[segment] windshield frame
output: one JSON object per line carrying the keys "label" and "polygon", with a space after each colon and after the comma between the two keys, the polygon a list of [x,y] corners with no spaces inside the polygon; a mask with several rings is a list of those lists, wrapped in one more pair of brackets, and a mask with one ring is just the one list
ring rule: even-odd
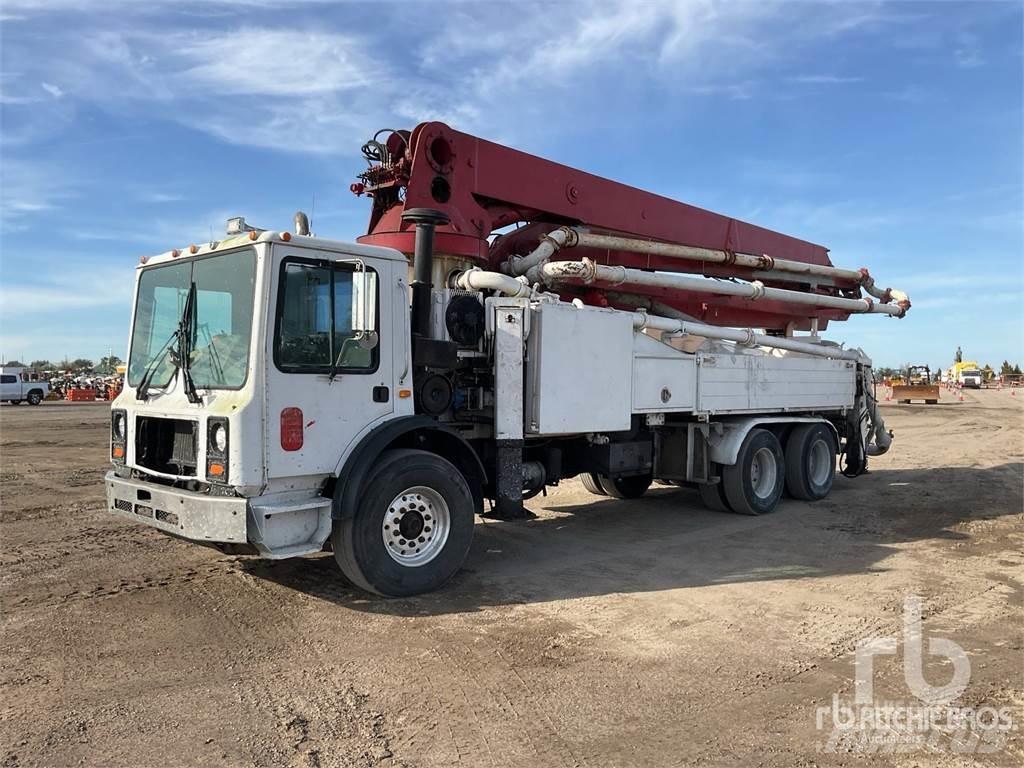
{"label": "windshield frame", "polygon": [[[258,249],[251,245],[240,247],[203,255],[195,258],[166,261],[140,269],[136,281],[136,289],[133,304],[131,334],[129,341],[125,377],[127,386],[136,390],[141,383],[145,366],[133,376],[132,358],[138,325],[139,302],[143,277],[147,272],[178,266],[189,265],[189,281],[192,282],[196,263],[211,259],[236,256],[241,253],[248,252],[252,266],[252,288],[248,334],[245,352],[244,376],[237,385],[197,383],[196,390],[221,391],[237,391],[243,389],[248,384],[254,356],[253,348],[258,309],[255,295],[259,289],[259,270],[261,262]],[[176,365],[165,381],[161,382],[154,379],[149,384],[149,390],[163,390],[170,386],[181,374],[181,365]],[[201,285],[196,287],[199,291],[203,290]],[[146,365],[153,361],[151,356]]]}

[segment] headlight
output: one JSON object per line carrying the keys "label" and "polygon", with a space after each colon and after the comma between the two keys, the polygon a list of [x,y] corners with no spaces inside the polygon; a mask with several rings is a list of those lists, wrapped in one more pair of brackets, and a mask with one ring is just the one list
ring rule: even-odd
{"label": "headlight", "polygon": [[216,424],[211,431],[211,436],[213,447],[218,453],[222,453],[226,450],[227,444],[227,431],[224,424]]}
{"label": "headlight", "polygon": [[126,434],[126,418],[124,413],[116,413],[113,418],[113,434],[116,440],[125,440]]}

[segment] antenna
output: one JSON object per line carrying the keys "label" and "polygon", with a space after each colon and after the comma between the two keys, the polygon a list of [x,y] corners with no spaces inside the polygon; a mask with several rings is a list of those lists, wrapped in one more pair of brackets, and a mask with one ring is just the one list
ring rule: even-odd
{"label": "antenna", "polygon": [[310,229],[310,233],[313,233],[314,231],[313,227],[315,214],[315,206],[316,196],[315,191],[312,194],[312,201],[311,212],[309,221]]}

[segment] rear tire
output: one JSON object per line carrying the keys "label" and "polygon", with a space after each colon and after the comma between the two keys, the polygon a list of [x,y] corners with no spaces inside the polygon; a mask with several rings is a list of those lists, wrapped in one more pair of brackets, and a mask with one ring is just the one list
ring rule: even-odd
{"label": "rear tire", "polygon": [[598,475],[594,473],[582,473],[580,476],[582,483],[586,490],[595,495],[604,496],[608,495],[602,486]]}
{"label": "rear tire", "polygon": [[787,441],[785,453],[785,471],[786,489],[793,498],[808,501],[815,501],[824,498],[830,491],[834,481],[836,461],[836,447],[834,435],[830,427],[821,423],[811,423],[796,426],[792,431]]}
{"label": "rear tire", "polygon": [[32,406],[37,406],[41,403],[43,398],[41,393],[37,391],[33,391],[28,394],[27,398],[27,402]]}
{"label": "rear tire", "polygon": [[642,475],[613,478],[601,475],[600,480],[600,485],[609,496],[619,499],[634,499],[643,496],[649,488],[652,482],[652,475]]}
{"label": "rear tire", "polygon": [[382,454],[374,471],[364,482],[356,509],[343,519],[335,521],[331,539],[335,558],[345,577],[364,590],[391,597],[411,596],[437,589],[452,577],[464,563],[473,537],[475,504],[469,485],[456,467],[445,459],[423,450],[388,450]]}
{"label": "rear tire", "polygon": [[775,510],[783,492],[785,481],[785,461],[781,446],[775,435],[766,429],[756,428],[749,432],[739,450],[735,464],[723,467],[722,477],[725,495],[732,510],[738,513],[752,515],[765,514]]}

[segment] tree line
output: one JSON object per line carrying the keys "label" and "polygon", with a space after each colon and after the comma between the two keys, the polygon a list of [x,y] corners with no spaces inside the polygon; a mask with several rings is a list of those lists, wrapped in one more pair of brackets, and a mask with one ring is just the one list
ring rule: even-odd
{"label": "tree line", "polygon": [[58,361],[50,361],[45,359],[35,360],[28,364],[15,360],[7,361],[3,366],[12,368],[23,367],[43,371],[50,370],[69,371],[76,373],[96,372],[104,375],[113,374],[118,366],[124,363],[117,355],[112,355],[101,358],[98,364],[88,358],[66,359]]}

